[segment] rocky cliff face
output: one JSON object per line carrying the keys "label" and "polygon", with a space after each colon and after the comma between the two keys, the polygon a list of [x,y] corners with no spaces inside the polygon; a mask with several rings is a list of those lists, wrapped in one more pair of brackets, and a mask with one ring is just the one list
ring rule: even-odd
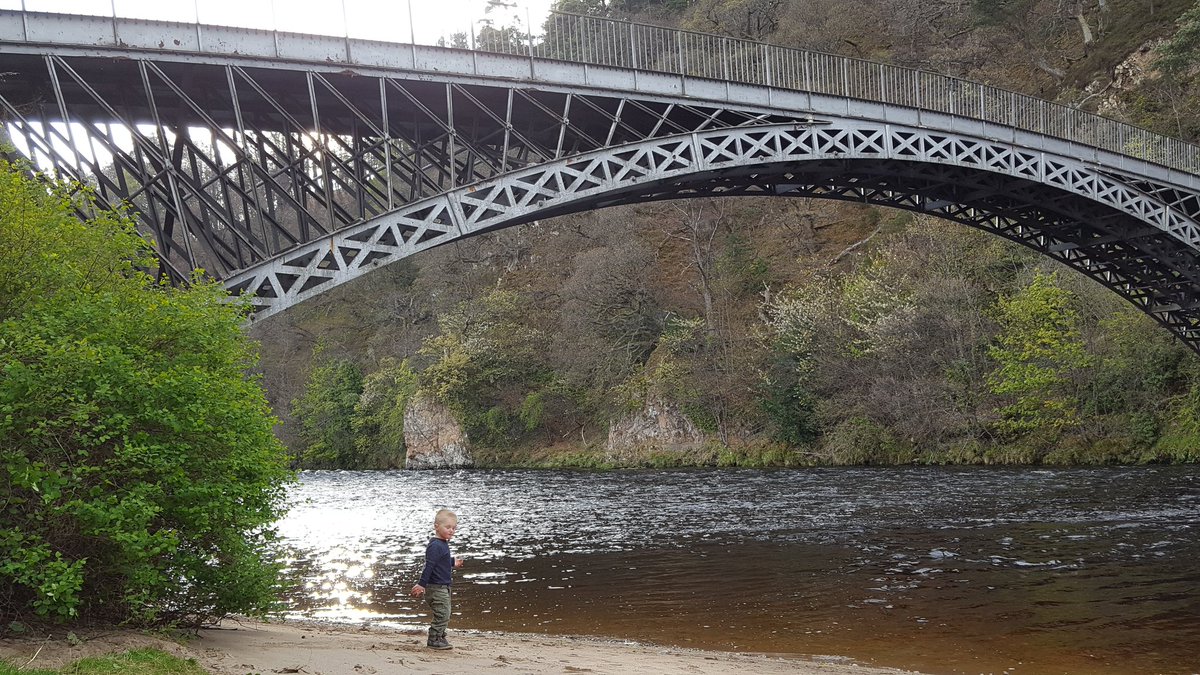
{"label": "rocky cliff face", "polygon": [[1165,41],[1160,38],[1144,44],[1114,68],[1111,80],[1103,85],[1098,81],[1091,84],[1084,91],[1090,95],[1101,96],[1098,111],[1102,115],[1112,116],[1120,119],[1123,112],[1122,105],[1122,96],[1136,89],[1149,79],[1157,76],[1154,71],[1155,49]]}
{"label": "rocky cliff face", "polygon": [[474,461],[468,447],[466,434],[446,407],[423,396],[418,396],[411,399],[404,413],[404,436],[406,448],[406,469],[438,469],[473,467]]}
{"label": "rocky cliff face", "polygon": [[610,426],[606,448],[608,455],[615,459],[627,458],[634,454],[649,451],[686,451],[701,446],[705,437],[686,416],[674,405],[660,400],[652,399],[647,401],[643,409],[618,420]]}

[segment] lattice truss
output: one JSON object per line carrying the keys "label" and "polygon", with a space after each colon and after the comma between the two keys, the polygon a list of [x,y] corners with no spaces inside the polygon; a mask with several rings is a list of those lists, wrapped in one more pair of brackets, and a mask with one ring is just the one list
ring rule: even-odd
{"label": "lattice truss", "polygon": [[517,171],[403,207],[231,278],[231,289],[256,293],[255,301],[268,314],[377,266],[458,238],[543,217],[618,204],[691,197],[747,195],[806,196],[865,202],[929,213],[989,231],[1045,253],[1111,287],[1193,345],[1198,344],[1198,306],[1200,274],[1194,243],[1200,234],[1196,196],[1185,197],[1176,190],[1126,182],[1073,161],[984,141],[860,121],[834,120],[824,123],[728,128],[650,140],[594,151]]}
{"label": "lattice truss", "polygon": [[132,203],[169,276],[185,281],[196,268],[220,279],[347,227],[454,188],[484,181],[509,171],[600,148],[705,129],[762,123],[766,116],[716,107],[546,91],[510,86],[491,86],[294,69],[145,60],[13,55],[4,59],[14,72],[0,78],[0,111],[14,144],[39,165],[95,187],[102,204]]}
{"label": "lattice truss", "polygon": [[1127,298],[1196,348],[1200,345],[1200,271],[1198,264],[1200,197],[1185,189],[1086,165],[1077,161],[983,139],[860,120],[793,121],[779,116],[690,103],[482,84],[240,66],[51,56],[30,58],[19,87],[0,80],[0,102],[11,136],[27,155],[94,186],[103,201],[132,203],[159,252],[166,273],[181,280],[200,267],[238,293],[251,293],[258,317],[265,317],[387,263],[458,238],[565,213],[623,203],[717,195],[809,196],[867,202],[939,215],[1023,243],[1089,275]]}

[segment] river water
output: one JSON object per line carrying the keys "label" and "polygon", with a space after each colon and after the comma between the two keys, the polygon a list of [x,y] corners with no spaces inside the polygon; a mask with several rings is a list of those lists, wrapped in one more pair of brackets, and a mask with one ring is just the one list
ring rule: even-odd
{"label": "river water", "polygon": [[652,643],[728,650],[845,656],[859,663],[919,669],[931,673],[1200,673],[1200,466],[1091,469],[1021,469],[953,468],[645,471],[596,473],[524,471],[304,472],[290,495],[294,506],[279,528],[294,556],[295,591],[289,598],[292,616],[419,628],[426,624],[425,608],[411,598],[436,507],[451,507],[461,517],[452,549],[467,562],[456,574],[452,628],[606,636]]}

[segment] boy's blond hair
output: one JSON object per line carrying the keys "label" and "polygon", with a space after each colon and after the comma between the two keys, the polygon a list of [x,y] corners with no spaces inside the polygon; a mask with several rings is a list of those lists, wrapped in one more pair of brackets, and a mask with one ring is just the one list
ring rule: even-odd
{"label": "boy's blond hair", "polygon": [[441,509],[436,512],[434,523],[439,524],[447,522],[451,520],[457,522],[457,516],[453,511],[446,509]]}

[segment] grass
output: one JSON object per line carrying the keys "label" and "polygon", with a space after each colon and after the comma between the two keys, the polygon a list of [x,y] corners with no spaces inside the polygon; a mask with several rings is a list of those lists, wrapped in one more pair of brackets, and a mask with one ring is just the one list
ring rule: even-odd
{"label": "grass", "polygon": [[85,658],[59,670],[35,669],[26,669],[0,661],[0,675],[205,675],[206,671],[192,659],[182,659],[153,648],[143,648],[112,655]]}

